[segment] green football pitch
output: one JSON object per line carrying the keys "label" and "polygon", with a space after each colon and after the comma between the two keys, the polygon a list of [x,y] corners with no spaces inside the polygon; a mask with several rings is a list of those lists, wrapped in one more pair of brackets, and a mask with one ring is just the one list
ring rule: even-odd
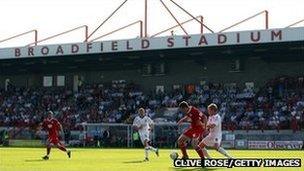
{"label": "green football pitch", "polygon": [[[146,170],[157,171],[170,170],[174,171],[191,170],[245,170],[244,168],[235,168],[231,169],[225,168],[175,168],[172,161],[169,157],[169,154],[173,151],[168,149],[160,149],[160,157],[156,157],[154,153],[150,153],[150,162],[143,162],[144,149],[86,149],[76,148],[72,149],[72,158],[67,158],[66,154],[55,148],[52,149],[50,158],[47,162],[40,158],[45,154],[45,148],[0,148],[0,171],[74,171],[78,170],[93,171],[110,171],[114,170],[125,171],[135,171]],[[246,168],[246,170],[298,170],[304,171],[304,151],[295,151],[255,150],[228,150],[230,154],[237,158],[251,158],[255,157],[262,158],[302,158],[302,168]],[[214,150],[209,150],[210,155],[213,157],[223,157]],[[192,150],[188,150],[191,157],[197,157],[196,153]]]}

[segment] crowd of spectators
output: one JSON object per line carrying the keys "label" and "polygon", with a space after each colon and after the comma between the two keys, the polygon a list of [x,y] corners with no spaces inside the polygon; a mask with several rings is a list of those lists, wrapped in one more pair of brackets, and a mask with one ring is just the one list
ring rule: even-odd
{"label": "crowd of spectators", "polygon": [[[304,127],[304,86],[303,77],[298,77],[294,78],[288,77],[283,77],[271,80],[264,86],[258,89],[254,89],[249,85],[242,89],[234,84],[225,85],[219,84],[211,84],[200,87],[186,99],[192,104],[200,108],[200,110],[206,113],[206,106],[211,103],[215,103],[219,105],[220,110],[219,112],[223,119],[223,123],[224,129],[234,130],[239,129],[247,130],[254,129],[261,129],[262,131],[266,129],[291,129],[295,131],[299,130]],[[183,116],[180,112],[177,119]]]}
{"label": "crowd of spectators", "polygon": [[141,103],[145,100],[141,92],[137,90],[137,86],[133,84],[127,84],[123,81],[117,81],[108,86],[106,86],[101,84],[87,85],[80,87],[78,93],[64,88],[37,88],[33,89],[17,88],[13,86],[9,87],[7,91],[1,90],[0,93],[0,126],[4,126],[35,127],[42,121],[45,116],[46,111],[50,110],[54,112],[55,116],[67,127],[71,129],[77,129],[81,127],[80,123],[87,122],[94,123],[103,122],[112,123],[129,122],[130,114],[135,113],[135,111]]}
{"label": "crowd of spectators", "polygon": [[[143,93],[139,85],[127,83],[123,80],[114,81],[109,84],[103,84],[85,85],[81,86],[77,92],[64,88],[19,88],[11,86],[5,91],[0,89],[0,126],[36,127],[43,119],[46,111],[52,110],[57,118],[63,123],[65,128],[73,130],[81,129],[81,123],[87,122],[92,123],[98,123],[102,122],[111,123],[131,123],[135,113],[139,107],[145,107],[149,116],[153,118],[158,117],[162,117],[162,109],[167,108],[176,108],[181,100],[186,100],[191,104],[197,107],[202,111],[206,113],[206,106],[212,102],[218,104],[220,109],[219,113],[222,115],[224,128],[233,130],[236,129],[288,129],[299,130],[304,121],[304,87],[303,78],[298,78],[283,77],[277,79],[271,80],[263,87],[257,89],[250,85],[245,86],[241,88],[235,84],[212,84],[194,85],[194,90],[190,92],[181,87],[177,88],[170,92]],[[178,111],[173,118],[166,118],[170,121],[176,121],[183,116]]]}

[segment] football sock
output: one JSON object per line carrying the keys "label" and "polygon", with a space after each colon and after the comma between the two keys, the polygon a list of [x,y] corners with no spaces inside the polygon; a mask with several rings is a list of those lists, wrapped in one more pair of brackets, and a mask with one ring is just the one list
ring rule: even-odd
{"label": "football sock", "polygon": [[220,147],[216,150],[228,158],[232,158],[226,151],[224,148]]}
{"label": "football sock", "polygon": [[67,151],[65,147],[62,145],[57,145],[58,149],[60,149],[62,151],[66,152]]}
{"label": "football sock", "polygon": [[207,148],[202,148],[202,151],[204,155],[207,159],[210,159],[211,158],[207,150],[205,149]]}
{"label": "football sock", "polygon": [[148,155],[149,147],[145,147],[145,158],[148,158]]}
{"label": "football sock", "polygon": [[187,151],[186,150],[186,146],[185,145],[181,145],[180,147],[183,157],[188,157]]}
{"label": "football sock", "polygon": [[200,157],[201,158],[203,159],[204,158],[204,154],[201,148],[197,147],[195,149],[198,154]]}
{"label": "football sock", "polygon": [[51,149],[51,147],[47,147],[47,156],[49,156]]}

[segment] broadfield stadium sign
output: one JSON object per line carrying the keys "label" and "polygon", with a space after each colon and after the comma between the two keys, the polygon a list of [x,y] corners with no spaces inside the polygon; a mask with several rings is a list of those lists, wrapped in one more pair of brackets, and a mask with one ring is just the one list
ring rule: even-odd
{"label": "broadfield stadium sign", "polygon": [[297,27],[295,28],[286,28],[280,29],[260,30],[248,31],[206,34],[183,36],[174,36],[150,38],[140,38],[125,40],[118,40],[84,43],[59,44],[53,45],[45,45],[22,47],[0,49],[0,59],[18,58],[35,57],[61,56],[68,55],[92,54],[101,53],[121,52],[134,51],[155,50],[181,48],[189,48],[200,47],[233,45],[252,44],[299,41],[304,41],[304,27]]}

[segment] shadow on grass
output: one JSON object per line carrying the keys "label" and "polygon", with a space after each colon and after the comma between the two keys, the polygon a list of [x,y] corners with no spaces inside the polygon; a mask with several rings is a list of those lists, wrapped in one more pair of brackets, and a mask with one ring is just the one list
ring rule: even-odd
{"label": "shadow on grass", "polygon": [[141,160],[136,160],[134,161],[126,161],[122,163],[126,164],[130,164],[139,163],[143,163],[145,161]]}
{"label": "shadow on grass", "polygon": [[42,162],[46,160],[41,159],[28,159],[30,160],[25,160],[25,162]]}

